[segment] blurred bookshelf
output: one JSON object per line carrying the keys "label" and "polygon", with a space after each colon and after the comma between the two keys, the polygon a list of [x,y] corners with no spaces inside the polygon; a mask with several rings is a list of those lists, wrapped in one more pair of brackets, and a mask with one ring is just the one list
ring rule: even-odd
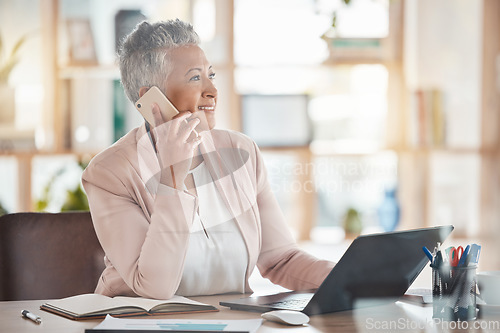
{"label": "blurred bookshelf", "polygon": [[[329,46],[327,58],[317,65],[299,58],[297,54],[320,51],[313,44],[301,43],[302,33],[291,28],[298,19],[294,12],[271,23],[288,28],[263,40],[249,41],[236,25],[236,36],[245,41],[246,47],[236,53],[236,85],[240,94],[309,94],[308,112],[313,125],[313,139],[305,147],[261,147],[271,164],[278,164],[281,155],[283,167],[270,169],[284,171],[296,164],[317,169],[323,164],[327,171],[315,185],[315,193],[296,192],[292,188],[277,195],[291,224],[303,226],[296,233],[298,239],[307,239],[313,226],[341,227],[343,213],[350,207],[359,206],[369,226],[377,227],[376,196],[369,188],[377,187],[379,200],[385,186],[397,186],[402,215],[399,228],[412,228],[454,223],[456,237],[474,237],[485,233],[485,226],[493,224],[492,216],[499,216],[499,193],[498,170],[492,168],[493,161],[498,161],[498,128],[483,119],[493,119],[497,124],[498,98],[492,73],[496,61],[482,62],[483,45],[497,45],[499,38],[491,19],[484,27],[480,17],[490,9],[496,14],[499,10],[493,2],[486,2],[484,7],[477,3],[461,7],[449,3],[436,5],[414,1],[379,1],[386,8],[388,24],[381,36],[322,36]],[[382,102],[373,97],[373,90],[366,95],[351,91],[354,76],[362,77],[366,69],[379,73],[362,79],[372,90],[385,85]],[[277,190],[286,177],[290,185],[301,181],[304,190],[316,175],[302,170],[292,177],[279,176],[279,171],[273,172]],[[338,163],[353,165],[358,178],[349,177],[346,172],[337,179],[328,173],[338,176]],[[373,170],[389,170],[391,177],[365,179],[362,172]],[[364,184],[364,191],[341,191],[331,190],[339,184]],[[259,44],[269,47],[273,40],[277,45],[272,52],[254,54],[249,52]],[[295,203],[314,203],[305,214],[297,214]],[[485,106],[481,100],[487,95],[495,95],[496,104]],[[485,173],[493,176],[493,187],[484,183]],[[243,0],[239,5],[244,13],[252,12]],[[494,144],[485,145],[482,137],[486,134]],[[272,31],[263,18],[261,30]],[[491,79],[486,85],[480,81],[484,74]],[[294,36],[297,47],[293,48],[288,36]],[[246,25],[236,12],[236,22]],[[311,18],[302,16],[302,22],[313,22]],[[485,193],[492,193],[494,199],[485,199]],[[278,17],[276,10],[266,15]],[[460,74],[462,66],[469,69]],[[258,31],[251,31],[256,36],[261,36]],[[491,58],[498,51],[490,51]],[[288,90],[280,89],[287,84]],[[485,124],[491,129],[484,131]],[[465,14],[467,22],[461,21]]]}
{"label": "blurred bookshelf", "polygon": [[[352,7],[337,8],[339,24],[333,34],[330,27],[332,10],[326,2],[309,9],[310,2],[281,16],[278,0],[267,13],[257,30],[245,31],[248,19],[256,9],[252,1],[239,1],[235,13],[235,35],[236,89],[242,96],[243,119],[248,119],[247,114],[254,112],[261,123],[252,127],[264,129],[267,136],[278,134],[264,122],[274,119],[273,125],[287,126],[291,140],[311,126],[310,140],[299,146],[286,147],[280,144],[274,146],[268,142],[260,146],[267,164],[270,181],[288,221],[294,227],[297,240],[308,240],[311,236],[314,228],[342,228],[343,215],[352,207],[361,210],[368,230],[375,230],[378,226],[376,208],[382,198],[385,188],[398,184],[398,155],[388,148],[391,144],[385,132],[391,130],[390,125],[398,122],[398,112],[405,106],[398,97],[404,90],[402,74],[402,41],[403,7],[400,1],[383,2],[359,1],[360,7],[369,6],[374,15],[369,15],[369,28],[362,31],[356,28],[362,26],[364,13]],[[253,96],[262,94],[262,98],[287,95],[291,98],[305,93],[309,101],[304,111],[309,117],[302,130],[293,124],[301,122],[295,107],[289,108],[270,104],[263,109],[245,110],[246,96]],[[349,27],[342,23],[342,10],[357,22]],[[269,46],[269,52],[251,52]],[[280,27],[276,33],[269,33],[273,26]],[[309,24],[308,30],[295,23]],[[245,133],[247,124],[241,124]]]}

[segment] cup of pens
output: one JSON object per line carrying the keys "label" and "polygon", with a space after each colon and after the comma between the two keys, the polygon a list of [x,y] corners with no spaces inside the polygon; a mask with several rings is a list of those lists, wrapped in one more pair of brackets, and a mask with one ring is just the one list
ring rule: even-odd
{"label": "cup of pens", "polygon": [[457,248],[453,247],[447,248],[444,254],[440,249],[440,243],[432,255],[431,265],[432,269],[432,276],[433,314],[433,318],[438,318],[449,321],[462,321],[473,320],[477,318],[476,303],[476,270],[481,247],[476,244],[468,245],[464,250],[461,245]]}

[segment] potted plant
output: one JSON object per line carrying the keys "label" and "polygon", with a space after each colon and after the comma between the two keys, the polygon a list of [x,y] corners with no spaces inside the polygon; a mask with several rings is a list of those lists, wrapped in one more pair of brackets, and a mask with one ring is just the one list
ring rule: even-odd
{"label": "potted plant", "polygon": [[18,39],[10,52],[7,51],[0,33],[0,102],[0,123],[14,123],[15,117],[15,90],[8,85],[9,76],[19,60],[18,54],[21,47],[25,42],[29,35],[25,35]]}
{"label": "potted plant", "polygon": [[[61,211],[89,211],[89,206],[87,197],[81,186],[79,179],[81,178],[81,173],[86,167],[88,163],[83,161],[78,162],[78,167],[72,164],[64,166],[54,173],[44,188],[41,197],[35,202],[35,210],[41,212],[48,211],[49,207]],[[56,191],[60,190],[59,185],[64,184],[66,195],[63,202],[59,201],[54,195]],[[79,169],[78,175],[77,179],[73,178],[75,174],[76,169]],[[63,205],[58,207],[58,204]]]}
{"label": "potted plant", "polygon": [[347,238],[354,238],[360,235],[363,227],[361,218],[359,213],[357,209],[350,207],[347,211],[344,217],[344,223],[343,221],[344,228],[346,235]]}

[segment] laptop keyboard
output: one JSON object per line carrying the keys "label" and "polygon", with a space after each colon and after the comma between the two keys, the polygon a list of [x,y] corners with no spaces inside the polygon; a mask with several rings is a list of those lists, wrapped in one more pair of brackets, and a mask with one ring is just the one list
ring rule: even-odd
{"label": "laptop keyboard", "polygon": [[286,309],[299,309],[301,310],[306,307],[310,299],[311,298],[307,298],[305,299],[295,299],[276,302],[264,304],[272,307]]}

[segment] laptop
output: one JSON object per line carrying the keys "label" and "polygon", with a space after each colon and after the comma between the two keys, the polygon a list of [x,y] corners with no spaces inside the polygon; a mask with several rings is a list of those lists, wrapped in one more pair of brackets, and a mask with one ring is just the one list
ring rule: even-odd
{"label": "laptop", "polygon": [[318,289],[306,291],[293,291],[263,296],[255,296],[220,302],[220,305],[228,307],[234,310],[242,310],[263,312],[282,309],[300,311],[308,315],[313,315],[340,311],[395,301],[403,295],[429,261],[422,249],[423,245],[432,251],[438,242],[443,242],[454,229],[452,225],[427,228],[365,235],[357,237],[328,275]]}

